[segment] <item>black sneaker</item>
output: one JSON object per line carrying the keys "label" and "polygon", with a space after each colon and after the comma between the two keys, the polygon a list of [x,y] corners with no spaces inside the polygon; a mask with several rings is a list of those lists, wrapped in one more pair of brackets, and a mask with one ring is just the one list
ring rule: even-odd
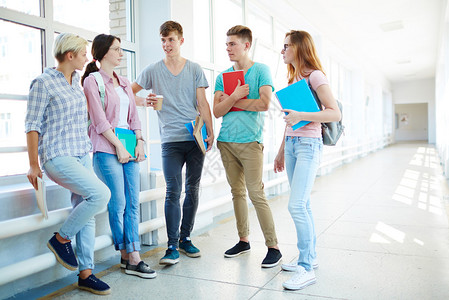
{"label": "black sneaker", "polygon": [[111,289],[108,284],[99,279],[93,274],[91,274],[88,278],[84,279],[78,278],[78,286],[80,289],[88,291],[94,294],[102,295],[106,295],[111,293]]}
{"label": "black sneaker", "polygon": [[58,262],[66,268],[72,271],[73,271],[77,270],[78,266],[77,260],[70,242],[63,244],[59,242],[56,238],[56,232],[53,237],[48,241],[47,246],[54,254],[55,255]]}
{"label": "black sneaker", "polygon": [[281,260],[282,256],[282,255],[278,249],[272,248],[268,248],[268,251],[266,256],[261,265],[264,268],[270,268],[275,266],[278,265]]}
{"label": "black sneaker", "polygon": [[126,260],[122,258],[121,257],[120,264],[120,268],[125,269],[127,264],[128,264],[128,260]]}
{"label": "black sneaker", "polygon": [[228,250],[224,253],[224,256],[229,258],[231,257],[235,257],[239,255],[250,251],[250,246],[249,242],[247,242],[239,241],[235,246]]}
{"label": "black sneaker", "polygon": [[125,273],[130,275],[134,275],[138,276],[142,278],[155,278],[158,274],[148,266],[144,261],[140,261],[138,265],[130,265],[129,262],[126,266]]}

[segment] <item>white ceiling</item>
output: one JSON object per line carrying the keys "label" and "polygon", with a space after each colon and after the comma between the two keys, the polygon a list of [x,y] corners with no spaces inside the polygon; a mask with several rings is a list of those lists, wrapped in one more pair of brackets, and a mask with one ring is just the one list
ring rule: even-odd
{"label": "white ceiling", "polygon": [[[356,51],[373,65],[379,68],[386,78],[392,83],[404,81],[435,77],[437,51],[439,47],[440,28],[446,1],[442,0],[286,0],[300,13],[307,18],[310,23],[334,43],[345,51],[352,52]],[[396,30],[384,31],[381,25],[388,27],[403,27]]]}

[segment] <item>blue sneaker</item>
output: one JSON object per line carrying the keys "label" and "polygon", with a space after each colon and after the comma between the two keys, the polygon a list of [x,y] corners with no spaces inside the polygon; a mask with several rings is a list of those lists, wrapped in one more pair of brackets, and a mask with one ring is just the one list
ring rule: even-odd
{"label": "blue sneaker", "polygon": [[179,262],[179,252],[176,248],[175,246],[170,245],[166,251],[165,256],[160,259],[159,264],[162,265],[173,265]]}
{"label": "blue sneaker", "polygon": [[93,274],[90,275],[90,276],[85,279],[81,279],[81,277],[78,278],[78,286],[80,289],[88,291],[94,294],[102,295],[106,295],[111,293],[111,288],[106,283],[99,279]]}
{"label": "blue sneaker", "polygon": [[188,236],[185,240],[180,240],[179,245],[179,251],[184,253],[185,254],[189,257],[195,258],[196,257],[200,257],[201,255],[200,250],[192,244],[192,242]]}
{"label": "blue sneaker", "polygon": [[56,238],[56,232],[53,237],[48,241],[47,246],[54,254],[55,255],[58,262],[66,268],[72,271],[74,271],[78,269],[78,265],[77,260],[70,242],[63,244],[59,242]]}

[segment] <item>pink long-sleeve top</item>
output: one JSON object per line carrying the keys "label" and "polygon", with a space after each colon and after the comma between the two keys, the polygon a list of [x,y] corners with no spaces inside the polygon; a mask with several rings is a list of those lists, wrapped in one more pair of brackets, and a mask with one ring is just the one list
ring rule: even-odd
{"label": "pink long-sleeve top", "polygon": [[[88,109],[91,122],[88,131],[89,136],[92,142],[93,148],[93,152],[103,152],[112,154],[116,154],[115,147],[101,134],[110,129],[114,129],[118,124],[120,116],[120,98],[115,90],[112,78],[107,75],[104,71],[100,69],[100,73],[103,79],[105,86],[104,111],[101,102],[98,85],[95,78],[92,74],[87,77],[84,82],[84,92],[86,96],[88,104]],[[114,72],[114,75],[118,80],[120,86],[128,96],[129,100],[129,105],[127,122],[130,130],[141,130],[141,124],[136,107],[135,98],[130,83],[125,77],[119,76]]]}

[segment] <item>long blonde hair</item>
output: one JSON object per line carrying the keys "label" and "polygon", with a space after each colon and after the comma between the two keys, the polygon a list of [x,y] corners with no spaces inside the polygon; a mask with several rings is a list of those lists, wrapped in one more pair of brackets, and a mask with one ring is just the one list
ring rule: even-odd
{"label": "long blonde hair", "polygon": [[294,52],[295,60],[298,66],[298,70],[291,64],[287,64],[288,76],[288,84],[292,83],[297,77],[306,77],[310,74],[306,72],[307,69],[318,70],[322,71],[324,73],[322,66],[317,54],[315,46],[313,40],[311,36],[308,32],[304,31],[291,30],[290,32],[286,33],[286,37],[290,37],[290,43],[292,48]]}

